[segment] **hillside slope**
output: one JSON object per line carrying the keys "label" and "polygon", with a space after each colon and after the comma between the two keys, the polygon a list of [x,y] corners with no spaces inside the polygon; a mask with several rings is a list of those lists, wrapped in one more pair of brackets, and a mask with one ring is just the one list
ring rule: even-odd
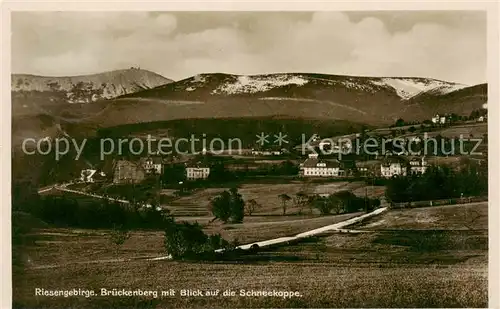
{"label": "hillside slope", "polygon": [[172,80],[150,71],[132,68],[131,69],[117,70],[89,75],[58,77],[40,76],[25,74],[12,74],[11,79],[12,91],[52,91],[57,90],[70,92],[73,86],[81,82],[86,83],[90,83],[93,89],[103,89],[102,98],[113,98],[119,96],[157,87],[172,82]]}
{"label": "hillside slope", "polygon": [[[480,108],[486,100],[486,85],[474,87],[432,79],[420,78],[398,78],[360,77],[302,73],[243,76],[215,73],[217,74],[203,74],[147,90],[122,96],[112,100],[112,105],[101,106],[107,110],[95,118],[95,122],[111,121],[110,125],[188,118],[255,117],[263,117],[281,115],[292,117],[326,119],[339,119],[377,125],[393,123],[396,119],[415,120],[429,119],[433,114],[452,112],[460,114],[469,114],[473,109]],[[96,105],[82,112],[87,117],[96,113]]]}
{"label": "hillside slope", "polygon": [[[167,83],[157,87],[105,100],[99,100],[91,104],[63,104],[51,101],[51,92],[22,91],[14,92],[13,102],[21,98],[29,103],[21,105],[13,103],[13,110],[22,110],[26,113],[13,113],[15,126],[14,135],[18,132],[30,132],[36,129],[34,124],[24,126],[16,119],[29,112],[28,116],[47,115],[66,130],[67,124],[71,124],[72,131],[79,132],[78,127],[103,128],[132,124],[173,120],[177,119],[240,118],[270,117],[279,116],[283,119],[294,119],[341,120],[356,123],[362,123],[375,126],[393,124],[396,119],[401,118],[408,121],[429,119],[437,113],[455,113],[461,115],[469,115],[472,110],[481,108],[487,100],[487,84],[469,86],[432,79],[421,78],[375,77],[362,77],[301,73],[242,76],[216,73],[198,75],[176,82]],[[20,138],[27,137],[25,133],[19,134]],[[48,94],[41,99],[40,94]]]}
{"label": "hillside slope", "polygon": [[129,94],[157,87],[173,81],[153,72],[132,68],[131,69],[110,71],[97,74],[76,76],[58,77],[39,76],[24,74],[11,74],[11,86],[13,115],[28,114],[38,113],[38,109],[50,108],[53,105],[58,105],[66,103],[88,103],[97,101],[103,99],[111,99],[122,95]]}

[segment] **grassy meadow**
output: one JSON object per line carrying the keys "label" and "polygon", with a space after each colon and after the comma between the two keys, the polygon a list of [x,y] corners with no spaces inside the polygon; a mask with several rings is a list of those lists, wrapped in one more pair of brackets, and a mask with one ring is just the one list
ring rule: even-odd
{"label": "grassy meadow", "polygon": [[[317,307],[487,307],[487,264],[488,260],[487,203],[433,207],[405,210],[392,210],[354,227],[359,233],[329,233],[287,246],[272,248],[219,262],[151,261],[144,258],[163,253],[162,232],[135,232],[123,245],[114,247],[109,241],[109,231],[42,228],[32,232],[33,242],[25,244],[23,250],[24,264],[14,269],[14,308],[156,308]],[[202,290],[268,290],[297,291],[301,296],[285,299],[278,297],[251,297],[227,296],[183,297],[179,295],[159,297],[43,297],[34,295],[35,288],[56,289],[92,289],[98,292],[102,288],[157,290],[181,289]],[[222,228],[226,236],[249,233],[260,239],[280,234],[280,224],[285,228],[296,226],[296,231],[317,227],[346,219],[345,215],[320,218],[298,219],[296,223],[286,221],[248,222],[238,225],[227,225]]]}

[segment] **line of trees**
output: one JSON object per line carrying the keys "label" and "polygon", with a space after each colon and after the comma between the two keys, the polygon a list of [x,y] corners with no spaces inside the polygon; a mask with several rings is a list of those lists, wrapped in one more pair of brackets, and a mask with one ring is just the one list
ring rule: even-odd
{"label": "line of trees", "polygon": [[[211,167],[209,177],[205,180],[199,180],[203,182],[222,183],[229,182],[248,177],[263,176],[282,176],[297,175],[299,171],[298,165],[289,160],[276,164],[267,164],[254,170],[250,168],[239,170],[231,170],[227,168],[225,162],[213,159],[206,164]],[[177,184],[186,180],[185,165],[176,163],[164,167],[164,170],[161,176],[161,180],[164,185]]]}
{"label": "line of trees", "polygon": [[[316,208],[322,215],[349,213],[360,211],[370,211],[379,206],[381,201],[377,198],[359,197],[349,191],[345,190],[334,193],[328,196],[313,195],[309,195],[302,191],[296,193],[293,197],[285,193],[278,195],[282,208],[282,215],[286,215],[288,208],[292,205],[298,209],[298,214],[302,214],[305,208],[309,208],[311,215]],[[245,215],[251,215],[260,208],[262,207],[255,199],[251,199],[245,202],[235,187],[228,191],[224,191],[210,201],[211,211],[214,216],[214,220],[218,219],[224,223],[241,223]]]}
{"label": "line of trees", "polygon": [[264,176],[284,176],[297,175],[299,171],[299,166],[291,161],[287,160],[282,162],[278,164],[267,164],[260,167],[256,169],[250,169],[250,168],[239,170],[230,170],[224,166],[222,162],[215,164],[211,167],[210,175],[208,180],[219,182],[232,181],[238,179],[243,179],[247,177]]}
{"label": "line of trees", "polygon": [[[171,255],[175,259],[203,259],[216,257],[215,249],[223,249],[229,254],[236,245],[223,239],[220,234],[209,235],[204,232],[202,226],[197,223],[177,222],[168,210],[157,207],[141,207],[91,199],[74,199],[63,196],[43,196],[31,195],[31,200],[26,199],[22,200],[17,199],[13,208],[17,215],[13,217],[13,244],[17,249],[23,242],[24,236],[30,229],[18,219],[20,214],[29,214],[53,226],[64,227],[89,228],[99,228],[112,229],[108,239],[115,245],[115,250],[130,238],[130,230],[135,229],[164,230],[164,244],[166,253]],[[14,250],[16,261],[21,261],[21,251]]]}
{"label": "line of trees", "polygon": [[168,211],[154,205],[148,207],[140,206],[137,203],[132,205],[90,198],[70,198],[64,195],[59,196],[50,195],[38,197],[36,203],[31,203],[29,208],[24,206],[21,211],[29,213],[45,222],[54,226],[63,227],[90,228],[102,228],[106,229],[118,226],[128,229],[161,229],[165,226],[165,222],[168,218]]}
{"label": "line of trees", "polygon": [[380,200],[376,198],[368,198],[358,197],[349,191],[343,190],[327,196],[314,195],[309,198],[308,202],[311,208],[318,209],[322,215],[349,213],[361,211],[370,211],[381,205],[380,204]]}
{"label": "line of trees", "polygon": [[441,199],[458,198],[470,196],[480,196],[488,194],[488,169],[485,163],[481,164],[469,162],[457,171],[447,165],[439,166],[430,166],[423,175],[411,175],[404,177],[397,177],[390,179],[386,182],[386,197],[393,202],[403,202],[420,201]]}
{"label": "line of trees", "polygon": [[[445,116],[447,120],[446,120],[445,124],[439,124],[439,126],[446,126],[450,124],[462,121],[473,120],[477,119],[481,116],[487,116],[487,109],[476,109],[471,111],[470,115],[459,115],[455,113],[448,114]],[[421,123],[419,121],[406,121],[400,118],[395,121],[395,123],[389,126],[390,128],[406,126],[411,125],[417,125]],[[427,119],[422,122],[424,124],[433,125],[434,123],[429,119]]]}

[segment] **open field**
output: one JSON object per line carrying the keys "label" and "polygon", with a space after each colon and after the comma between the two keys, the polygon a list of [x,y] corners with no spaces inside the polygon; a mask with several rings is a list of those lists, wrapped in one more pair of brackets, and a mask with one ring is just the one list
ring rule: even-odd
{"label": "open field", "polygon": [[[73,264],[55,269],[27,268],[14,273],[14,308],[54,308],[63,306],[77,308],[163,308],[167,307],[184,308],[215,307],[228,308],[247,307],[487,307],[487,250],[488,240],[485,221],[476,225],[479,230],[452,230],[460,221],[459,217],[453,219],[446,225],[446,217],[451,216],[461,206],[408,210],[405,217],[400,217],[400,211],[391,211],[379,218],[397,217],[400,231],[368,229],[369,222],[365,223],[365,233],[329,233],[321,237],[315,237],[293,245],[270,249],[224,262],[187,262],[132,260],[123,262],[90,263],[98,257],[106,255],[106,244],[101,242],[101,253],[88,257],[88,243],[80,242],[80,247],[60,244],[60,250],[54,250],[55,244],[39,246],[39,262],[50,263],[47,259],[57,263],[63,259],[84,261],[86,256],[87,263]],[[116,297],[70,298],[33,297],[34,288],[57,289],[91,289],[99,293],[101,288],[138,289],[159,291],[173,289],[177,291],[176,296],[140,297]],[[266,290],[299,291],[300,297],[286,299],[275,297],[224,297],[220,296],[202,297],[182,297],[178,294],[180,289],[221,290]],[[136,257],[152,253],[153,249],[161,249],[161,239],[159,234],[156,239],[149,234],[134,233],[121,249]],[[442,223],[451,229],[438,238],[428,237],[444,231],[428,230],[413,230],[411,223],[415,221],[425,227],[425,221],[416,221],[422,211],[439,218],[444,215]],[[100,236],[97,232],[71,231],[80,235],[72,237],[87,237],[97,243]],[[465,207],[483,212],[484,204],[472,204]],[[67,248],[64,257],[63,248]]]}
{"label": "open field", "polygon": [[[318,183],[294,181],[293,182],[282,184],[244,184],[240,186],[238,190],[245,201],[254,199],[262,206],[254,214],[254,216],[277,216],[282,214],[282,202],[279,195],[284,193],[293,198],[297,193],[303,191],[310,195],[315,194],[331,194],[343,190],[353,191],[354,195],[365,196],[365,188],[369,197],[380,197],[383,193],[384,187],[367,185],[361,181],[353,182],[341,181],[322,183]],[[208,188],[196,191],[191,195],[182,197],[172,202],[168,207],[174,215],[183,217],[186,216],[210,216],[209,206],[210,200],[223,191],[230,188]],[[292,200],[287,203],[287,214],[295,214],[299,212],[299,209]],[[304,209],[303,212],[306,213],[310,210]],[[314,214],[318,215],[315,210]]]}
{"label": "open field", "polygon": [[216,224],[210,225],[205,228],[209,233],[220,233],[225,239],[236,240],[241,244],[245,244],[261,240],[271,239],[288,236],[291,236],[328,225],[340,222],[360,215],[362,213],[349,213],[351,214],[346,214],[331,216],[327,216],[305,219],[298,219],[285,221],[263,222],[258,222],[224,225]]}
{"label": "open field", "polygon": [[[54,228],[44,228],[36,230],[32,233],[33,244],[24,247],[24,261],[28,267],[36,267],[76,263],[83,263],[97,260],[106,261],[110,260],[160,256],[165,254],[162,231],[131,231],[131,237],[121,246],[116,246],[110,241],[111,230],[97,230]],[[204,225],[204,230],[210,234],[219,233],[226,239],[231,241],[237,240],[241,243],[247,243],[279,237],[290,236],[310,230],[349,219],[360,214],[358,213],[310,218],[300,217],[288,217],[273,219],[269,218],[265,221],[257,222],[258,218],[249,223],[223,225],[219,223],[207,224],[209,217],[204,220],[195,220]],[[181,221],[182,217],[176,220]]]}
{"label": "open field", "polygon": [[459,138],[462,134],[463,138],[482,138],[484,134],[488,133],[488,123],[472,123],[474,124],[469,124],[453,126],[434,131],[426,133],[430,137],[436,137],[439,133],[442,137],[451,138]]}
{"label": "open field", "polygon": [[[313,237],[292,245],[273,248],[224,261],[210,262],[146,261],[139,258],[163,252],[161,232],[133,232],[131,238],[115,251],[106,238],[107,231],[55,229],[37,230],[37,242],[25,249],[25,268],[14,268],[14,308],[62,307],[85,308],[125,308],[272,307],[487,307],[487,264],[488,260],[487,203],[472,204],[403,210],[393,210],[365,222],[354,228],[365,231],[361,233],[326,233],[320,237]],[[194,297],[168,296],[155,298],[149,297],[117,297],[69,298],[33,297],[36,287],[48,289],[92,289],[99,293],[100,288],[116,288],[152,290],[187,289],[216,290],[271,290],[298,291],[302,296],[288,299],[273,297]],[[222,229],[226,235],[251,233],[265,237],[280,234],[279,222],[254,222],[227,226]],[[347,219],[341,215],[295,222],[281,221],[282,227],[311,228],[315,225],[324,225],[329,221]],[[482,215],[467,229],[461,228],[468,218],[465,213]],[[39,267],[58,264],[56,268]],[[118,258],[131,260],[112,261]]]}
{"label": "open field", "polygon": [[[487,299],[485,286],[487,278],[485,269],[472,266],[465,267],[447,266],[404,266],[396,268],[355,267],[355,262],[349,266],[340,267],[326,263],[290,262],[254,263],[249,264],[231,263],[220,264],[216,263],[150,262],[136,261],[123,265],[118,264],[104,265],[85,265],[72,268],[62,268],[55,273],[53,269],[38,270],[27,273],[14,284],[14,307],[47,308],[75,307],[80,308],[199,308],[216,307],[220,308],[259,307],[415,307],[485,307]],[[273,297],[181,297],[180,296],[152,298],[126,297],[62,298],[33,297],[33,290],[38,287],[49,289],[57,289],[75,287],[83,289],[95,289],[98,293],[100,288],[116,288],[152,290],[187,289],[216,290],[271,290],[298,291],[303,297],[288,299]]]}
{"label": "open field", "polygon": [[481,202],[468,204],[418,208],[414,209],[392,210],[377,217],[371,218],[358,228],[374,230],[393,229],[414,229],[427,230],[431,229],[448,230],[487,230],[488,226],[488,202]]}

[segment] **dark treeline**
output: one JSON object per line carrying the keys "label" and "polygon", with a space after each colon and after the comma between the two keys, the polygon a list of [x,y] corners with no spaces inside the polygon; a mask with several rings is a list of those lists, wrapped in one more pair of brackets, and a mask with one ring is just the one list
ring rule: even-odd
{"label": "dark treeline", "polygon": [[17,210],[26,212],[36,217],[53,226],[64,227],[87,228],[113,228],[117,226],[127,229],[164,229],[166,222],[171,219],[164,210],[154,206],[146,207],[141,207],[138,205],[130,205],[90,198],[69,198],[65,196],[59,196],[49,195],[37,197],[29,203],[17,206]]}
{"label": "dark treeline", "polygon": [[266,164],[260,167],[252,169],[250,168],[245,168],[237,170],[230,170],[223,165],[224,164],[215,165],[210,174],[213,181],[214,180],[223,180],[221,181],[229,180],[240,179],[248,177],[263,176],[284,176],[297,175],[299,171],[299,166],[288,160],[277,164]]}
{"label": "dark treeline", "polygon": [[[213,139],[221,139],[227,143],[232,139],[240,139],[244,148],[251,148],[255,146],[256,135],[263,132],[270,135],[269,140],[273,142],[273,134],[277,134],[281,132],[286,135],[287,144],[283,145],[284,148],[289,148],[302,143],[303,135],[308,139],[315,134],[327,137],[347,134],[357,132],[363,125],[343,120],[332,121],[328,120],[323,121],[302,119],[290,119],[271,117],[248,117],[250,118],[182,119],[125,125],[97,130],[98,137],[113,138],[118,138],[131,135],[135,133],[154,132],[168,131],[170,136],[177,138],[191,138],[192,134],[196,138],[206,140],[208,145]],[[197,142],[196,147],[198,151],[202,149],[202,142]],[[186,145],[182,145],[182,150],[185,150]],[[236,142],[233,146],[237,146]]]}
{"label": "dark treeline", "polygon": [[[266,176],[284,176],[297,175],[299,171],[298,165],[289,160],[276,164],[263,164],[262,167],[254,168],[244,168],[236,170],[232,170],[226,167],[226,163],[223,161],[218,161],[214,160],[205,164],[210,167],[210,174],[206,181],[210,183],[221,183],[244,179],[249,177]],[[182,181],[186,181],[185,168],[183,164],[176,163],[164,167],[164,171],[161,177],[161,180],[164,185],[173,184],[177,184]]]}
{"label": "dark treeline", "polygon": [[359,197],[353,194],[352,192],[343,190],[327,196],[321,196],[317,195],[309,197],[309,207],[318,209],[322,215],[349,213],[361,211],[371,211],[380,205],[380,199],[374,198],[376,199]]}
{"label": "dark treeline", "polygon": [[386,153],[434,156],[464,155],[477,153],[482,151],[483,147],[487,145],[487,134],[462,136],[462,138],[452,138],[444,137],[439,134],[431,138],[427,137],[423,134],[415,134],[420,140],[411,140],[406,137],[397,137],[398,134],[404,134],[399,132],[397,134],[393,134],[392,138],[388,137],[362,135],[355,140],[354,144],[358,149],[352,148],[359,156],[365,160],[377,159],[381,155],[385,155]]}
{"label": "dark treeline", "polygon": [[14,187],[13,212],[13,243],[16,247],[14,259],[19,260],[19,251],[17,247],[23,244],[21,240],[25,238],[25,234],[30,231],[30,227],[22,222],[20,214],[28,214],[43,221],[53,227],[90,228],[112,229],[118,231],[126,231],[136,229],[163,230],[165,251],[175,259],[213,259],[219,256],[214,250],[223,249],[229,254],[235,246],[222,238],[220,234],[209,235],[204,232],[202,226],[197,223],[176,222],[173,216],[166,210],[154,206],[148,207],[141,207],[94,199],[75,199],[62,196],[38,196],[37,194],[19,195],[21,189]]}
{"label": "dark treeline", "polygon": [[[446,122],[443,124],[439,124],[436,126],[448,126],[451,124],[468,121],[475,120],[481,116],[487,116],[487,109],[481,108],[483,109],[478,109],[472,110],[469,115],[459,115],[455,113],[447,114],[441,116],[446,117]],[[394,124],[389,126],[391,128],[395,127],[399,127],[411,125],[417,125],[422,123],[425,124],[433,124],[431,119],[427,119],[422,122],[418,121],[406,121],[400,118],[399,117]]]}
{"label": "dark treeline", "polygon": [[423,175],[412,175],[404,177],[396,177],[386,181],[386,197],[393,202],[406,202],[458,198],[470,196],[480,196],[488,194],[488,169],[486,163],[480,164],[470,162],[457,171],[448,166],[430,166]]}

